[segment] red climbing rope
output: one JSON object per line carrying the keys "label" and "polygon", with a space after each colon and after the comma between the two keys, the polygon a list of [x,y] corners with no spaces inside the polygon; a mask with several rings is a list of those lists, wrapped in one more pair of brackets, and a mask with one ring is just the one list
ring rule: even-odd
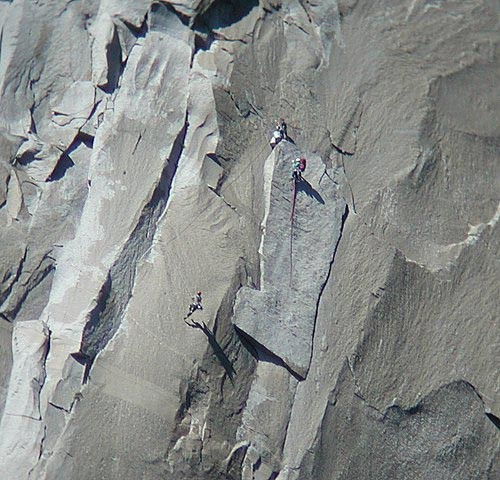
{"label": "red climbing rope", "polygon": [[292,199],[292,207],[291,212],[290,221],[293,225],[294,214],[295,210],[296,198],[296,185],[297,181],[294,174],[293,178],[293,182]]}
{"label": "red climbing rope", "polygon": [[297,191],[296,187],[297,185],[297,180],[294,175],[293,179],[292,200],[292,205],[290,219],[290,249],[289,253],[290,259],[290,287],[292,287],[293,269],[293,258],[292,254],[293,244],[293,225],[295,208]]}

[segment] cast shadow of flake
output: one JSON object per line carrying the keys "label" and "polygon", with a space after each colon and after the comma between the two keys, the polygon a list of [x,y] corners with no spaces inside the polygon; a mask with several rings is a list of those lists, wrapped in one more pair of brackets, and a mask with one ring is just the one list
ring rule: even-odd
{"label": "cast shadow of flake", "polygon": [[301,181],[297,182],[297,193],[299,192],[303,192],[308,196],[314,199],[319,202],[319,203],[324,205],[326,203],[321,195],[308,181],[303,178]]}
{"label": "cast shadow of flake", "polygon": [[66,151],[62,153],[60,158],[56,166],[51,174],[48,179],[49,182],[61,180],[65,176],[67,171],[71,168],[75,166],[72,156],[73,152],[77,150],[80,146],[84,145],[86,148],[91,149],[93,148],[94,137],[86,134],[80,131]]}
{"label": "cast shadow of flake", "polygon": [[189,322],[185,321],[186,324],[193,328],[199,329],[206,335],[210,345],[215,355],[226,372],[232,383],[236,373],[233,366],[231,362],[227,356],[218,342],[214,334],[208,327],[205,322],[198,323],[194,319]]}
{"label": "cast shadow of flake", "polygon": [[306,379],[294,371],[279,357],[263,345],[258,342],[244,331],[236,326],[234,326],[235,330],[244,346],[257,361],[267,362],[285,369],[296,379],[299,381]]}

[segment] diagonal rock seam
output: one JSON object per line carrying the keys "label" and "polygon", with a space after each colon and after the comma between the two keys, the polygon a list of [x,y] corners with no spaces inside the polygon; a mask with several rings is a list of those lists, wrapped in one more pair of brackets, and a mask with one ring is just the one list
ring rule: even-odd
{"label": "diagonal rock seam", "polygon": [[330,278],[332,269],[335,259],[338,248],[342,239],[343,232],[345,224],[347,220],[349,213],[349,208],[347,202],[346,204],[344,213],[342,216],[339,237],[334,249],[327,275],[324,282],[321,287],[316,303],[316,308],[313,326],[312,337],[312,344],[309,366],[312,360],[314,351],[314,341],[316,329],[318,313],[320,304],[323,294],[325,288]]}
{"label": "diagonal rock seam", "polygon": [[169,198],[171,186],[184,146],[184,142],[189,124],[187,112],[185,121],[172,146],[171,152],[149,201],[144,207],[136,226],[110,270],[97,300],[96,306],[90,313],[82,334],[82,340],[79,354],[86,359],[86,364],[83,383],[87,381],[94,360],[98,353],[103,350],[119,328],[124,313],[131,295],[135,279],[137,263],[151,247],[156,229],[158,220],[164,212]]}
{"label": "diagonal rock seam", "polygon": [[[10,318],[15,318],[23,304],[23,303],[33,289],[34,289],[44,281],[56,268],[56,264],[53,258],[48,255],[52,250],[44,255],[38,265],[33,272],[31,272],[27,280],[22,285],[24,288],[22,294],[15,304],[3,313]],[[44,261],[48,258],[48,262]]]}
{"label": "diagonal rock seam", "polygon": [[[26,261],[28,251],[28,247],[25,247],[23,255],[20,260],[15,273],[13,279],[8,286],[2,293],[0,297],[0,307],[3,305],[10,295],[14,286],[18,281],[20,277],[22,272],[23,266]],[[8,318],[6,314],[2,310],[2,314]],[[3,282],[8,279],[4,277]]]}

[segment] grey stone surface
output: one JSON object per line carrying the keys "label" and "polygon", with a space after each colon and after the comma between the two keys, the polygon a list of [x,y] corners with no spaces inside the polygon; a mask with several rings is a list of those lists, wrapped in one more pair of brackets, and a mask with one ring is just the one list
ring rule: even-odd
{"label": "grey stone surface", "polygon": [[2,432],[0,439],[0,457],[2,461],[2,472],[8,479],[17,476],[27,478],[30,471],[30,463],[24,461],[26,451],[30,452],[39,449],[40,435],[32,435],[41,420],[41,410],[39,400],[39,393],[45,379],[44,363],[49,349],[49,341],[47,329],[34,319],[33,321],[16,323],[12,332],[12,352],[13,362],[11,374],[11,379],[0,425]]}
{"label": "grey stone surface", "polygon": [[0,415],[3,414],[8,388],[10,375],[10,371],[12,363],[12,348],[11,344],[12,340],[12,324],[2,319],[0,321],[0,328],[3,332],[0,336],[0,390]]}
{"label": "grey stone surface", "polygon": [[[17,0],[0,2],[0,478],[8,480],[169,479],[176,480],[307,480],[329,478],[498,478],[500,473],[499,394],[498,262],[499,178],[499,9],[495,1],[279,0],[109,0],[42,2]],[[326,202],[322,205],[299,191],[293,239],[293,290],[289,286],[289,162],[300,151],[310,160],[305,177]],[[294,146],[285,143],[270,156],[268,142],[276,117],[285,117]],[[200,287],[205,308],[193,314],[191,327],[182,322],[191,294]],[[340,239],[338,230],[345,204],[350,208]]]}
{"label": "grey stone surface", "polygon": [[[491,461],[498,451],[498,428],[484,414],[484,404],[471,385],[463,381],[444,385],[424,398],[420,402],[408,409],[393,406],[381,412],[364,400],[346,378],[331,397],[325,411],[319,436],[316,440],[316,457],[310,473],[311,478],[318,479],[384,478],[401,479],[413,478],[456,479],[493,478],[496,467]],[[335,448],[331,448],[330,441],[333,437],[337,439]]]}
{"label": "grey stone surface", "polygon": [[327,279],[341,233],[344,219],[347,214],[345,201],[339,196],[334,180],[319,157],[307,155],[307,167],[302,181],[296,183],[296,197],[294,214],[292,222],[293,188],[292,173],[294,162],[302,153],[289,142],[282,142],[273,152],[266,162],[264,173],[266,183],[265,194],[266,210],[262,225],[263,234],[259,250],[261,255],[259,290],[244,287],[239,292],[234,311],[234,324],[261,345],[278,357],[296,374],[303,378],[307,375],[312,349],[312,341],[316,318],[316,307]]}

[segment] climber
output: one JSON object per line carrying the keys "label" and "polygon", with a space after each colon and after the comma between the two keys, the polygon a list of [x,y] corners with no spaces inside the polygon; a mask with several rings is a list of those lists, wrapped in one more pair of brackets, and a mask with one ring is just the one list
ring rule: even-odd
{"label": "climber", "polygon": [[271,138],[270,143],[271,149],[274,149],[283,139],[281,132],[277,130],[275,130]]}
{"label": "climber", "polygon": [[270,141],[270,145],[272,149],[279,143],[283,140],[287,140],[288,139],[287,132],[287,126],[284,120],[283,119],[279,119],[276,123],[275,130]]}
{"label": "climber", "polygon": [[184,321],[185,320],[191,316],[196,310],[203,310],[202,303],[202,293],[201,291],[197,291],[195,296],[192,297],[192,302],[189,306],[189,310],[188,314],[184,317]]}
{"label": "climber", "polygon": [[280,132],[282,135],[282,139],[287,139],[287,126],[284,120],[285,119],[280,118],[276,123],[276,130]]}
{"label": "climber", "polygon": [[296,159],[293,166],[292,177],[295,181],[301,181],[302,179],[302,173],[305,171],[306,167],[306,162],[307,164],[305,157],[301,157]]}

